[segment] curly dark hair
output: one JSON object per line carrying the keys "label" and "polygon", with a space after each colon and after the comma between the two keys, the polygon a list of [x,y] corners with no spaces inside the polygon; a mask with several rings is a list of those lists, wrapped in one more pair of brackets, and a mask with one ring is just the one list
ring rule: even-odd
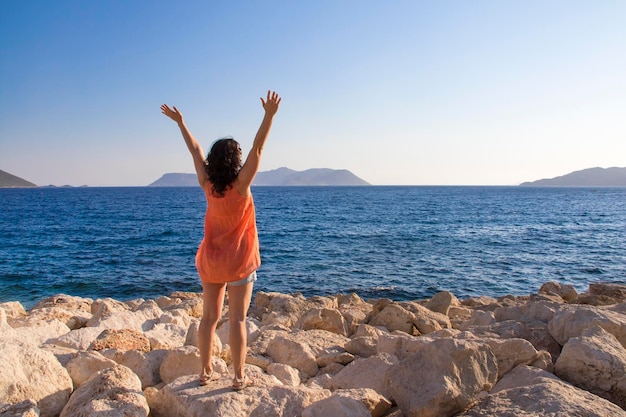
{"label": "curly dark hair", "polygon": [[218,139],[213,145],[206,159],[206,171],[214,193],[223,198],[225,192],[232,187],[233,183],[237,177],[242,164],[241,149],[237,141],[231,138]]}

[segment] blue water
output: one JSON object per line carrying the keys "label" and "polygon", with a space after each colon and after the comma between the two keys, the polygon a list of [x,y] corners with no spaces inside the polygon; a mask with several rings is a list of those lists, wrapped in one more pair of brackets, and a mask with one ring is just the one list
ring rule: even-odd
{"label": "blue water", "polygon": [[[550,280],[573,285],[581,292],[593,281],[626,282],[626,188],[431,187],[258,187],[254,188],[262,261],[256,291],[302,292],[305,296],[355,292],[366,298],[416,299],[429,297],[439,290],[449,290],[461,298],[479,295],[499,296],[509,294],[522,295],[536,292],[541,284]],[[93,298],[110,297],[118,299],[151,298],[177,291],[201,291],[194,264],[194,254],[202,236],[205,201],[201,188],[62,188],[0,189],[0,302],[17,300],[28,306],[44,297],[61,293]]]}

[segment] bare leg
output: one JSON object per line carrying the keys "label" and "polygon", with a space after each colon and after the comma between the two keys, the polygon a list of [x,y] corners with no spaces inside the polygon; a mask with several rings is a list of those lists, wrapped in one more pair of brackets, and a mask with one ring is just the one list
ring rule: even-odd
{"label": "bare leg", "polygon": [[222,313],[223,304],[225,292],[225,284],[217,284],[203,283],[203,315],[199,327],[198,342],[201,359],[202,373],[210,373],[212,369],[211,366],[211,359],[216,327]]}
{"label": "bare leg", "polygon": [[236,378],[243,378],[247,346],[246,316],[251,302],[253,283],[249,283],[245,285],[228,287],[228,311],[230,332],[229,335],[229,342],[231,349],[231,353],[235,375]]}

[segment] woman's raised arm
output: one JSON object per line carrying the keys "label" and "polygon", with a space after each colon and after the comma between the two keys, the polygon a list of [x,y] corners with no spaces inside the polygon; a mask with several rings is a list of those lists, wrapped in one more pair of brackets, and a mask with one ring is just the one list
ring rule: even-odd
{"label": "woman's raised arm", "polygon": [[274,116],[278,110],[282,98],[275,92],[268,91],[266,100],[261,98],[262,105],[265,111],[264,117],[255,137],[252,147],[238,175],[236,182],[237,189],[240,194],[246,196],[250,194],[250,187],[259,168],[263,148],[270,132]]}
{"label": "woman's raised arm", "polygon": [[187,146],[192,156],[196,172],[200,186],[204,188],[205,185],[208,181],[208,176],[206,172],[206,164],[202,147],[193,136],[186,126],[184,122],[182,113],[174,106],[171,109],[166,103],[161,106],[162,113],[177,123]]}

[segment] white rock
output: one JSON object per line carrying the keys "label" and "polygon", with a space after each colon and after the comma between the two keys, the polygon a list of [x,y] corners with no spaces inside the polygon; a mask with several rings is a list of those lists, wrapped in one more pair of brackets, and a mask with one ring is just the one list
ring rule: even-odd
{"label": "white rock", "polygon": [[352,417],[372,417],[366,406],[359,400],[345,396],[335,395],[331,395],[331,396],[316,402],[305,408],[302,412],[302,417],[327,417],[331,416]]}
{"label": "white rock", "polygon": [[613,335],[598,326],[594,326],[584,331],[581,336],[570,338],[563,348],[562,352],[555,364],[555,372],[560,378],[588,391],[607,399],[625,409],[626,409],[626,350]]}
{"label": "white rock", "polygon": [[412,313],[396,303],[389,303],[380,311],[371,318],[368,323],[372,326],[381,326],[392,332],[396,330],[409,334],[414,334],[414,324],[417,320],[416,316]]}
{"label": "white rock", "polygon": [[495,356],[487,345],[473,342],[448,339],[437,339],[422,347],[418,351],[387,370],[385,377],[390,394],[406,416],[436,417],[451,416],[461,411],[477,399],[480,392],[490,390],[497,380],[497,364]]}
{"label": "white rock", "polygon": [[356,330],[351,336],[349,342],[345,345],[345,349],[352,354],[362,357],[367,357],[377,354],[377,347],[378,339],[384,332],[373,326],[365,324],[360,324],[356,329]]}
{"label": "white rock", "polygon": [[108,359],[98,352],[96,351],[79,352],[76,357],[69,361],[66,368],[74,384],[74,388],[77,389],[87,381],[91,376],[99,371],[107,368],[114,367],[118,364],[115,361]]}
{"label": "white rock", "polygon": [[103,328],[89,327],[85,327],[79,329],[73,330],[55,339],[50,340],[47,342],[61,346],[79,350],[87,350],[97,338],[104,330]]}
{"label": "white rock", "polygon": [[260,291],[256,293],[254,303],[250,310],[250,314],[262,319],[262,325],[275,324],[280,324],[290,328],[298,321],[300,317],[310,306],[308,306],[305,298],[300,294],[296,296],[288,295],[275,292],[267,293]]}
{"label": "white rock", "polygon": [[263,373],[260,369],[246,365],[246,373],[258,381],[257,385],[236,393],[230,388],[232,378],[223,378],[213,381],[208,386],[199,386],[196,382],[197,376],[187,376],[181,377],[163,387],[160,391],[151,393],[150,398],[151,417],[197,416],[220,416],[229,417],[252,416],[300,416],[307,406],[330,395],[329,391],[309,388],[301,386],[295,387],[280,384],[276,379]]}
{"label": "white rock", "polygon": [[303,314],[296,324],[296,327],[305,330],[319,329],[342,335],[347,336],[349,329],[347,322],[341,313],[338,309],[322,308],[315,308],[307,311]]}
{"label": "white rock", "polygon": [[10,339],[22,341],[32,345],[39,346],[47,342],[52,342],[61,336],[69,333],[70,329],[63,323],[56,319],[45,321],[39,322],[35,325],[27,327],[19,327],[11,329],[6,329],[6,331],[3,335],[3,339],[6,340]]}
{"label": "white rock", "polygon": [[93,300],[89,298],[85,298],[63,294],[59,294],[45,298],[37,303],[36,305],[31,308],[31,313],[35,310],[39,309],[52,308],[58,307],[66,310],[91,314]]}
{"label": "white rock", "polygon": [[624,417],[626,413],[616,405],[604,399],[566,383],[560,380],[553,375],[537,368],[521,365],[510,372],[501,379],[488,396],[484,398],[467,411],[459,414],[455,417],[539,417]]}
{"label": "white rock", "polygon": [[181,327],[186,328],[190,326],[192,319],[186,311],[178,309],[174,309],[169,311],[165,311],[159,319],[159,323],[166,324],[174,324]]}
{"label": "white rock", "polygon": [[178,347],[182,347],[185,343],[187,331],[187,327],[182,327],[176,324],[170,323],[156,323],[152,329],[144,332],[145,337],[149,340],[151,350],[164,349],[173,349]]}
{"label": "white rock", "polygon": [[98,322],[106,319],[114,314],[119,312],[130,311],[130,307],[126,304],[122,302],[115,300],[111,298],[107,298],[103,299],[99,299],[92,302],[90,309],[90,311],[93,317],[88,326],[96,326]]}
{"label": "white rock", "polygon": [[612,311],[590,306],[587,307],[579,306],[575,309],[561,310],[555,314],[553,319],[549,322],[548,327],[549,332],[559,344],[564,345],[572,337],[580,337],[585,329],[598,325],[616,337],[622,345],[626,347],[626,315]]}
{"label": "white rock", "polygon": [[[167,384],[182,376],[192,375],[198,378],[201,371],[199,350],[192,346],[185,346],[168,351],[163,359],[160,368],[160,372],[161,380]],[[212,357],[211,362],[213,369],[216,374],[228,374],[228,369],[226,364],[221,358]]]}
{"label": "white rock", "polygon": [[329,388],[332,390],[341,389],[370,388],[388,398],[390,397],[390,392],[382,376],[399,361],[394,356],[386,354],[379,354],[371,357],[357,359],[345,367],[338,373],[331,378]]}
{"label": "white rock", "polygon": [[72,391],[72,381],[69,375],[52,353],[47,352],[27,343],[0,341],[0,403],[4,402],[14,404],[29,399],[36,401],[42,417],[54,416],[58,415],[67,401]]}
{"label": "white rock", "polygon": [[0,308],[4,310],[6,315],[7,320],[19,318],[26,316],[26,311],[21,303],[16,301],[0,303]]}
{"label": "white rock", "polygon": [[267,373],[274,376],[285,385],[295,386],[299,386],[301,381],[300,379],[298,370],[288,365],[276,363],[273,363],[267,366]]}
{"label": "white rock", "polygon": [[538,357],[538,352],[528,340],[516,338],[510,339],[483,339],[482,341],[489,345],[497,360],[498,366],[498,379],[515,367],[521,364],[529,365],[535,361]]}
{"label": "white rock", "polygon": [[276,362],[289,365],[299,370],[307,376],[315,376],[318,371],[318,366],[316,362],[316,357],[308,344],[304,343],[302,340],[298,340],[297,336],[291,335],[286,336],[278,333],[274,338],[271,339],[267,348],[267,354]]}
{"label": "white rock", "polygon": [[53,344],[44,344],[39,347],[43,350],[52,353],[61,364],[64,368],[67,364],[67,363],[77,355],[79,351],[78,350]]}
{"label": "white rock", "polygon": [[448,291],[443,291],[437,293],[427,302],[425,307],[432,311],[446,315],[448,315],[449,311],[451,307],[458,307],[461,305],[459,300],[452,293]]}
{"label": "white rock", "polygon": [[353,361],[354,359],[354,355],[339,348],[324,354],[316,358],[316,362],[320,368],[328,366],[334,363],[345,365]]}
{"label": "white rock", "polygon": [[87,323],[87,327],[98,327],[104,329],[131,329],[141,331],[146,331],[152,328],[159,320],[163,312],[154,301],[146,301],[139,306],[135,311],[131,311],[127,305],[113,300],[108,299],[98,304],[99,300],[95,301],[93,306],[95,311],[93,317]]}
{"label": "white rock", "polygon": [[166,296],[161,296],[157,298],[156,297],[155,301],[160,308],[164,310],[165,310],[176,305],[181,303],[181,300],[177,298],[173,298]]}
{"label": "white rock", "polygon": [[463,323],[460,328],[462,330],[466,330],[470,329],[475,326],[488,326],[494,324],[496,320],[494,313],[490,311],[474,310],[470,318]]}
{"label": "white rock", "polygon": [[348,336],[355,332],[358,326],[365,323],[369,314],[371,313],[373,308],[372,304],[365,302],[356,294],[351,293],[353,294],[341,295],[341,294],[337,296],[338,306],[339,310],[344,318],[348,327]]}
{"label": "white rock", "polygon": [[574,287],[570,285],[565,284],[561,284],[557,282],[548,282],[543,284],[540,288],[538,292],[541,294],[547,294],[559,296],[561,298],[566,302],[572,302],[577,298],[578,294]]}
{"label": "white rock", "polygon": [[[246,318],[247,343],[249,344],[253,343],[259,335],[259,327],[260,323],[256,320],[251,318]],[[221,326],[219,326],[216,332],[220,339],[222,344],[229,344],[229,338],[230,324],[227,319]]]}
{"label": "white rock", "polygon": [[93,375],[87,382],[75,391],[61,413],[60,417],[92,416],[96,415],[128,417],[147,417],[149,412],[147,400],[141,391],[141,384],[138,377],[128,368],[121,365],[102,370]]}
{"label": "white rock", "polygon": [[380,417],[387,414],[393,404],[386,398],[374,390],[366,388],[362,388],[360,389],[341,389],[333,392],[333,396],[338,396],[350,398],[357,400],[364,404],[372,417]]}
{"label": "white rock", "polygon": [[168,352],[167,350],[153,350],[149,352],[133,351],[135,350],[128,351],[111,349],[100,352],[106,357],[114,361],[131,369],[140,379],[142,385],[142,389],[156,385],[161,382],[160,372],[160,368],[163,361]]}
{"label": "white rock", "polygon": [[496,308],[494,311],[494,315],[497,321],[501,322],[502,321],[512,320],[518,322],[524,322],[526,323],[536,321],[547,323],[552,320],[557,312],[565,311],[569,311],[572,307],[555,302],[549,301],[531,301],[521,305],[502,307]]}
{"label": "white rock", "polygon": [[379,337],[377,343],[377,353],[380,354],[385,353],[393,356],[401,360],[413,354],[433,340],[431,337],[426,336],[420,337],[416,337],[401,333],[402,334],[384,334]]}
{"label": "white rock", "polygon": [[4,308],[0,307],[0,334],[4,335],[5,332],[12,329],[8,324],[7,320],[7,316],[6,312]]}
{"label": "white rock", "polygon": [[[200,321],[200,319],[193,318],[190,320],[190,324],[187,330],[185,345],[189,345],[198,347],[198,336]],[[218,336],[216,339],[220,339]],[[221,339],[220,341],[220,347],[221,345]]]}
{"label": "white rock", "polygon": [[12,320],[10,324],[15,327],[27,327],[36,325],[40,322],[55,319],[59,320],[71,329],[76,329],[84,326],[91,317],[91,313],[80,310],[70,310],[57,305],[53,307],[43,307],[31,310],[27,316],[20,317]]}
{"label": "white rock", "polygon": [[400,305],[415,315],[416,319],[414,324],[420,334],[426,334],[443,329],[447,329],[451,328],[451,323],[449,318],[447,315],[435,312],[427,308],[416,302],[401,302]]}

